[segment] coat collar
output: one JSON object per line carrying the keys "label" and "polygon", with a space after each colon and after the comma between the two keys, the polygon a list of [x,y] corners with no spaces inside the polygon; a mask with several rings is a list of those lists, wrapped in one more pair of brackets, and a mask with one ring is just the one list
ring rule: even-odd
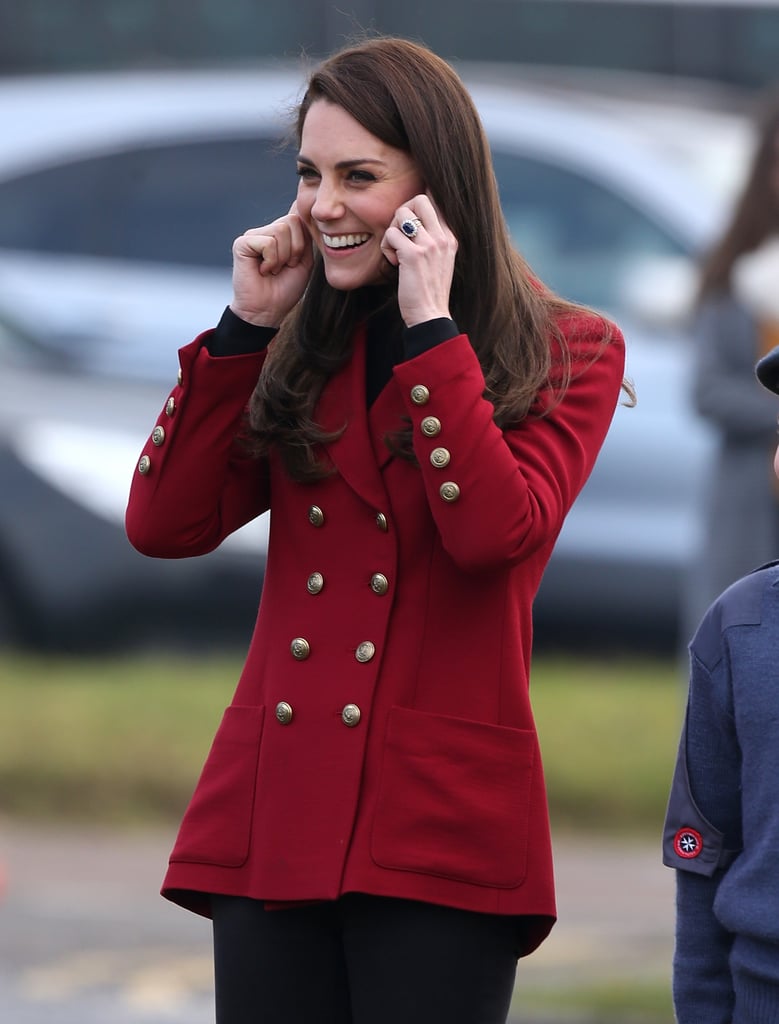
{"label": "coat collar", "polygon": [[389,381],[370,409],[366,409],[366,330],[362,327],[357,330],[351,358],[327,383],[319,400],[315,415],[320,427],[327,432],[335,432],[344,428],[338,438],[327,445],[327,454],[346,483],[376,510],[384,509],[388,501],[380,470],[393,457],[383,440],[386,433],[398,429],[403,411],[403,405],[394,378]]}

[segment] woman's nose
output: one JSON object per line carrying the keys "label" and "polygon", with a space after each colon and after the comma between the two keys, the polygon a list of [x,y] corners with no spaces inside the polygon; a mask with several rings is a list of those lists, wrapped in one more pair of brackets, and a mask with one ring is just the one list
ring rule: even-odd
{"label": "woman's nose", "polygon": [[344,207],[339,188],[334,184],[321,181],[317,189],[316,196],[311,209],[312,216],[317,220],[324,221],[335,219],[342,215]]}

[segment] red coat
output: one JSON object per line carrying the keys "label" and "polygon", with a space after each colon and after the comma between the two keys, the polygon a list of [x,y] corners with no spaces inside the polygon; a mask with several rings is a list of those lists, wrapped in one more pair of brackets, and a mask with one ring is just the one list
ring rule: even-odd
{"label": "red coat", "polygon": [[[199,339],[180,351],[181,378],[158,422],[165,435],[147,443],[132,486],[127,516],[127,533],[136,548],[152,556],[178,557],[210,551],[228,534],[272,505],[268,560],[256,629],[232,704],[227,708],[175,844],[162,893],[189,908],[208,914],[207,892],[239,894],[271,902],[332,899],[349,890],[422,900],[483,912],[536,916],[524,947],[527,953],[548,933],[556,915],[545,787],[528,690],[532,601],[565,516],[592,469],[615,409],[623,372],[624,345],[618,330],[601,352],[602,323],[581,319],[568,321],[575,356],[588,365],[548,417],[529,416],[515,429],[502,431],[494,424],[480,367],[466,336],[460,335],[394,368],[393,377],[370,408],[366,409],[364,338],[357,337],[353,360],[326,385],[315,418],[326,429],[347,428],[327,450],[337,473],[315,484],[291,482],[275,456],[259,464],[238,453],[233,441],[264,356],[211,357]],[[410,417],[419,466],[390,455],[383,438]]]}

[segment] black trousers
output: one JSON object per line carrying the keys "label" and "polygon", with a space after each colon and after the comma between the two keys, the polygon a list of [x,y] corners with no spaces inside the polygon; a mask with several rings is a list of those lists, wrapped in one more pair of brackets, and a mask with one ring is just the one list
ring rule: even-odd
{"label": "black trousers", "polygon": [[217,1024],[504,1024],[509,1010],[517,964],[516,921],[503,916],[475,913],[413,901],[349,893],[335,902],[266,911],[262,903],[241,897],[212,896]]}

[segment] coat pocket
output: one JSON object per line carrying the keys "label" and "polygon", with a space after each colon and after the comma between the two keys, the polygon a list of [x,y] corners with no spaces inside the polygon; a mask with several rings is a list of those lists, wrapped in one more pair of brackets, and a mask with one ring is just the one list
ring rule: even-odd
{"label": "coat pocket", "polygon": [[538,749],[534,732],[460,719],[395,707],[389,715],[381,778],[372,834],[372,857],[379,866],[422,873],[489,887],[512,888],[522,883],[526,872],[531,789]]}
{"label": "coat pocket", "polygon": [[264,706],[254,707],[231,706],[226,709],[180,829],[170,860],[203,863],[231,867],[240,867],[248,858],[252,823],[258,760],[264,717]]}

